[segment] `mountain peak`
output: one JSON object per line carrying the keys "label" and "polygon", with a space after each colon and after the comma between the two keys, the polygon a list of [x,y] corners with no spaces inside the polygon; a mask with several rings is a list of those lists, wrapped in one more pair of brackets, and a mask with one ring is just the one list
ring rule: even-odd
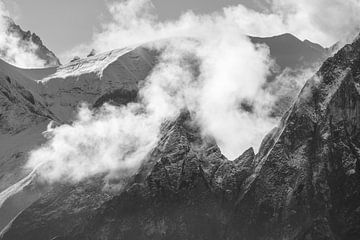
{"label": "mountain peak", "polygon": [[[20,213],[2,233],[0,240],[67,239],[210,239],[247,239],[256,240],[279,239],[299,240],[316,239],[360,239],[359,215],[360,183],[360,145],[358,140],[360,135],[360,43],[355,41],[324,62],[315,76],[306,83],[295,102],[284,115],[280,124],[265,137],[257,154],[250,148],[234,161],[230,161],[223,156],[215,141],[203,137],[200,130],[191,120],[192,114],[185,111],[174,120],[164,123],[157,144],[147,157],[134,176],[124,179],[120,190],[106,192],[101,180],[97,177],[73,184],[57,185]],[[118,50],[82,59],[57,68],[46,69],[52,73],[42,75],[38,71],[17,69],[21,74],[30,76],[41,75],[34,84],[39,84],[40,96],[44,96],[45,105],[57,116],[73,111],[76,103],[83,99],[98,107],[107,102],[125,104],[136,99],[136,88],[133,95],[126,91],[133,87],[150,72],[157,57],[142,48]],[[315,52],[310,42],[297,40],[285,35],[281,39],[292,39],[288,45]],[[273,48],[280,47],[274,38],[254,38],[252,40],[266,42]],[[284,55],[292,55],[292,50]]]}
{"label": "mountain peak", "polygon": [[[39,59],[44,61],[46,67],[50,67],[62,65],[59,60],[54,53],[47,48],[43,43],[39,36],[29,31],[25,31],[18,25],[14,21],[14,20],[9,17],[3,16],[7,25],[7,34],[13,35],[19,39],[18,48],[26,48],[29,44],[33,44],[35,47],[34,53]],[[0,46],[0,56],[6,60],[11,60],[7,54],[7,49],[1,48]]]}
{"label": "mountain peak", "polygon": [[292,69],[315,67],[325,60],[329,55],[328,51],[320,45],[311,42],[306,40],[302,41],[293,35],[289,33],[285,33],[285,34],[268,37],[250,37],[252,42],[258,44],[265,44],[269,46],[270,52],[271,57],[274,58],[281,69],[289,68]]}

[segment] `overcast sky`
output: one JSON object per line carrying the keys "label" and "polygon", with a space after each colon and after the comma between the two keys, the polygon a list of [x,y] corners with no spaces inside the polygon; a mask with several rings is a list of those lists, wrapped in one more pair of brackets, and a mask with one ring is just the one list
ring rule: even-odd
{"label": "overcast sky", "polygon": [[[132,37],[137,37],[138,44],[157,39],[161,30],[163,38],[176,36],[184,30],[181,26],[189,30],[185,19],[179,17],[188,10],[192,10],[198,17],[204,19],[200,14],[209,14],[204,18],[216,16],[207,13],[222,12],[221,16],[231,22],[235,23],[243,34],[258,36],[271,36],[286,33],[290,33],[302,40],[308,39],[327,47],[338,41],[349,42],[359,33],[360,12],[360,0],[230,0],[135,0],[124,2],[126,0],[0,0],[4,3],[12,18],[25,30],[29,30],[39,35],[47,47],[52,50],[62,59],[71,59],[74,54],[84,55],[84,51],[89,51],[93,48],[99,51],[107,51],[130,43],[134,44]],[[127,29],[127,21],[132,25],[131,30]],[[151,25],[146,16],[151,15],[152,20]],[[146,30],[148,35],[143,37],[145,32],[138,32]],[[339,21],[328,21],[333,18]],[[170,25],[174,29],[167,29]],[[158,21],[153,20],[158,16]],[[167,22],[163,20],[174,20]],[[79,51],[74,53],[75,49]]]}
{"label": "overcast sky", "polygon": [[[30,30],[38,34],[42,39],[47,47],[54,51],[58,55],[70,49],[79,44],[90,40],[94,29],[99,27],[100,23],[109,17],[106,6],[107,0],[3,0],[7,8],[18,24],[25,30]],[[180,16],[185,11],[190,9],[197,13],[207,13],[220,10],[225,6],[235,5],[242,3],[248,7],[258,9],[263,7],[262,0],[168,0],[152,0],[158,14],[161,19],[174,19]]]}

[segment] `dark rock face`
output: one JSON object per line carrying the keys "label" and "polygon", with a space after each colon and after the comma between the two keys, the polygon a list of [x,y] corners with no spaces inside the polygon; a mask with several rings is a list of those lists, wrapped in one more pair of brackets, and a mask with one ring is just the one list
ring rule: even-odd
{"label": "dark rock face", "polygon": [[267,135],[257,155],[251,148],[233,162],[226,159],[212,140],[202,138],[197,127],[191,121],[191,115],[183,113],[175,122],[164,124],[160,142],[135,175],[124,183],[122,190],[109,194],[103,191],[98,181],[81,183],[75,186],[57,187],[21,213],[1,235],[1,240],[20,239],[26,240],[53,239],[180,239],[275,240],[279,239],[302,240],[345,240],[360,239],[360,141],[360,40],[345,47],[323,64],[316,76],[308,81],[294,105],[287,111],[278,127]]}
{"label": "dark rock face", "polygon": [[357,167],[359,152],[359,123],[360,98],[357,86],[359,80],[357,76],[360,46],[358,41],[351,45],[347,46],[332,58],[328,59],[323,65],[317,75],[307,83],[295,104],[283,119],[281,126],[273,140],[270,150],[260,159],[252,177],[247,180],[236,203],[234,217],[230,223],[233,227],[230,236],[235,236],[239,239],[359,239],[360,235],[359,226],[359,214],[357,210],[359,202],[359,180]]}
{"label": "dark rock face", "polygon": [[103,95],[99,98],[96,101],[93,105],[93,107],[97,108],[101,107],[104,103],[109,103],[109,104],[118,106],[125,105],[131,102],[136,102],[138,95],[138,94],[137,90],[117,89]]}

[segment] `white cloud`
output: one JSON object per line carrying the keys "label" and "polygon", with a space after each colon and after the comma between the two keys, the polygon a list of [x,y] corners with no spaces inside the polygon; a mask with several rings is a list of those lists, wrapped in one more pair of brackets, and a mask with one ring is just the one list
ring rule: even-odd
{"label": "white cloud", "polygon": [[[92,112],[86,108],[81,109],[78,120],[71,125],[66,125],[50,130],[52,136],[47,144],[32,152],[28,166],[33,167],[46,163],[38,170],[46,180],[55,181],[65,179],[75,181],[101,173],[109,174],[136,170],[149,152],[155,145],[159,136],[160,125],[167,119],[174,119],[182,109],[187,108],[201,127],[203,134],[214,137],[224,154],[232,160],[250,146],[258,147],[262,138],[275,124],[274,119],[268,117],[276,97],[277,90],[268,93],[263,87],[272,64],[268,56],[268,50],[263,46],[254,46],[244,34],[262,35],[292,32],[299,36],[330,43],[342,31],[342,27],[352,26],[357,16],[350,14],[345,23],[337,23],[332,27],[324,21],[324,16],[331,15],[338,8],[344,10],[357,6],[357,0],[337,7],[340,2],[333,0],[321,14],[315,15],[326,5],[325,1],[311,5],[309,0],[303,2],[274,0],[270,13],[260,13],[249,10],[241,5],[227,8],[223,12],[209,15],[198,15],[188,12],[175,21],[160,22],[154,14],[150,0],[131,0],[126,2],[116,3],[109,7],[114,19],[95,34],[92,43],[71,51],[73,55],[77,51],[84,52],[85,48],[94,49],[98,52],[134,45],[146,43],[162,52],[158,63],[140,91],[141,101],[121,108],[108,106],[99,113]],[[245,101],[251,105],[251,111],[245,111],[239,106]],[[343,35],[353,32],[350,27]]]}
{"label": "white cloud", "polygon": [[152,119],[153,115],[143,114],[137,114],[141,110],[137,104],[134,104],[125,108],[116,108],[111,106],[107,106],[98,113],[93,113],[86,107],[81,108],[79,114],[78,119],[71,125],[63,125],[56,128],[50,128],[46,133],[50,139],[47,144],[32,152],[27,166],[31,168],[39,167],[37,171],[43,179],[51,182],[60,180],[65,181],[78,181],[87,177],[102,173],[109,173],[113,171],[119,171],[125,173],[137,168],[141,161],[154,145],[157,139],[158,122]]}

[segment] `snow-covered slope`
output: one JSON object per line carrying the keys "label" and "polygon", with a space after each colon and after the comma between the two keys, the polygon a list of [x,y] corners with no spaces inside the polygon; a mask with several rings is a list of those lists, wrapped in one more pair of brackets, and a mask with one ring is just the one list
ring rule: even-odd
{"label": "snow-covered slope", "polygon": [[2,207],[2,204],[15,193],[21,191],[23,185],[19,181],[28,173],[22,169],[27,157],[28,152],[41,144],[45,141],[41,133],[45,130],[49,120],[55,118],[42,104],[36,92],[32,91],[30,86],[34,86],[31,81],[24,76],[15,68],[3,61],[0,61],[0,229],[3,225],[15,215],[8,214],[3,211],[18,213],[19,211],[13,211],[14,208],[21,210],[24,208],[23,203],[28,201],[30,198],[24,198],[17,203],[16,206],[12,204]]}
{"label": "snow-covered slope", "polygon": [[34,90],[36,87],[36,83],[25,77],[19,69],[1,60],[0,61],[0,167],[0,191],[6,188],[15,181],[22,177],[20,173],[22,164],[26,153],[42,141],[41,132],[46,129],[49,119],[58,120],[53,114],[45,108],[39,95]]}

